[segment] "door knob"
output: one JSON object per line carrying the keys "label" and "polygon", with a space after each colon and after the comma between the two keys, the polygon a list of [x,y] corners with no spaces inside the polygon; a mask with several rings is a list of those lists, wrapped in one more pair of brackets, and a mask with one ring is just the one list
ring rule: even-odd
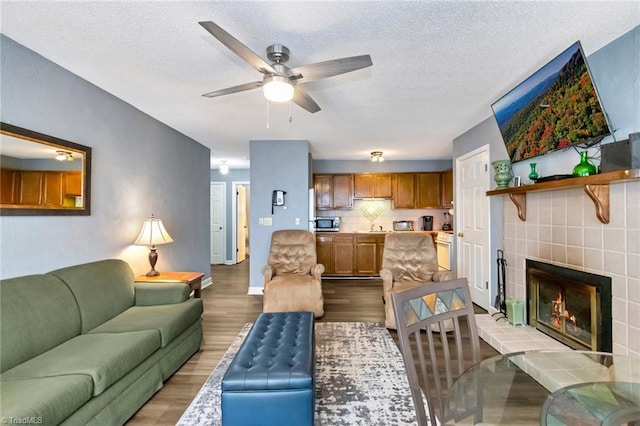
{"label": "door knob", "polygon": [[463,237],[464,237],[463,233],[461,232],[460,231],[457,235],[457,236],[462,238]]}

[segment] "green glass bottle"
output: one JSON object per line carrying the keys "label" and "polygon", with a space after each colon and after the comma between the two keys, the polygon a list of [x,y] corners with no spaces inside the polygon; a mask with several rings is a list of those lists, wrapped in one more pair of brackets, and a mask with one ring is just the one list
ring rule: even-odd
{"label": "green glass bottle", "polygon": [[536,170],[537,163],[533,162],[535,163],[530,163],[530,166],[531,170],[529,176],[528,174],[529,179],[535,182],[538,178],[539,176]]}
{"label": "green glass bottle", "polygon": [[596,174],[596,168],[594,164],[589,161],[588,154],[587,150],[579,153],[580,155],[580,163],[576,165],[573,169],[573,176],[587,176]]}

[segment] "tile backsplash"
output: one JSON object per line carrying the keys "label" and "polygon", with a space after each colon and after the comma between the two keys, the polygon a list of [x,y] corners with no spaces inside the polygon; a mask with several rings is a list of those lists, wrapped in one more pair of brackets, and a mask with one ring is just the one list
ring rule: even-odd
{"label": "tile backsplash", "polygon": [[625,182],[610,184],[610,224],[603,224],[597,220],[593,203],[581,188],[543,192],[528,192],[527,197],[527,219],[525,223],[518,218],[515,206],[505,196],[504,201],[504,250],[507,261],[507,295],[525,300],[525,259],[531,259],[612,277],[613,349],[615,353],[640,355],[640,181]]}
{"label": "tile backsplash", "polygon": [[[400,220],[413,220],[415,229],[418,230],[421,224],[420,217],[424,215],[430,215],[434,217],[433,230],[441,230],[445,220],[444,214],[449,209],[391,209],[391,200],[354,200],[354,205],[352,210],[322,210],[316,211],[316,216],[339,216],[343,219],[341,231],[351,232],[356,231],[367,231],[371,229],[372,223],[377,231],[381,225],[383,230],[393,230],[393,221]],[[453,226],[453,217],[450,222]],[[374,217],[373,221],[369,220]]]}

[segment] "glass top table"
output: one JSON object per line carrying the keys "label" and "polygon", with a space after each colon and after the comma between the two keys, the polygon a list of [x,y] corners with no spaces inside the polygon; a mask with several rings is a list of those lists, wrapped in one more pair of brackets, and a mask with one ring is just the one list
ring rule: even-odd
{"label": "glass top table", "polygon": [[562,351],[542,351],[520,352],[493,357],[480,362],[461,375],[451,387],[447,411],[455,413],[457,419],[446,424],[535,425],[640,425],[640,357],[570,350]]}

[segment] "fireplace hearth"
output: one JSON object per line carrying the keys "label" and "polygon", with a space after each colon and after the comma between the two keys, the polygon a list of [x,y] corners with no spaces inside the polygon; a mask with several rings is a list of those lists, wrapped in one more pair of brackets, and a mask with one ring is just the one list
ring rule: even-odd
{"label": "fireplace hearth", "polygon": [[526,266],[527,323],[533,327],[575,349],[612,352],[611,287],[611,278],[527,259]]}

